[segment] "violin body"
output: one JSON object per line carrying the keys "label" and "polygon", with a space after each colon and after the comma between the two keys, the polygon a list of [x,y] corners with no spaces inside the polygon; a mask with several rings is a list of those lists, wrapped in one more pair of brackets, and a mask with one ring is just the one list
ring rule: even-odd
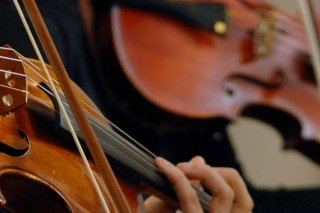
{"label": "violin body", "polygon": [[[209,1],[213,3],[218,2],[225,3],[235,17],[230,16],[229,31],[225,37],[220,37],[206,31],[189,26],[181,21],[175,20],[162,14],[119,6],[114,6],[111,11],[111,34],[117,58],[125,75],[136,89],[147,99],[159,107],[175,114],[192,118],[226,118],[232,121],[243,115],[258,119],[268,123],[276,128],[283,136],[285,143],[284,147],[296,149],[304,153],[313,160],[320,163],[318,155],[320,138],[317,130],[320,126],[317,110],[320,105],[320,97],[316,88],[313,75],[310,71],[309,50],[308,41],[301,21],[298,17],[275,8],[270,5],[254,1]],[[266,31],[260,30],[267,27]]]}
{"label": "violin body", "polygon": [[[45,82],[44,73],[39,67],[40,63],[32,59],[24,63],[10,62],[8,63],[2,58],[0,64],[2,70],[10,70],[14,72],[20,69],[24,69],[26,75],[1,75],[1,91],[2,97],[11,96],[12,103],[8,101],[1,105],[2,112],[0,126],[1,130],[0,139],[0,184],[1,196],[0,207],[10,212],[105,212],[93,186],[87,174],[81,157],[69,137],[63,136],[57,126],[56,120],[57,112],[54,103],[45,90],[39,86],[40,82]],[[77,95],[82,101],[82,106],[99,120],[104,123],[103,117],[87,96],[74,84]],[[119,179],[122,188],[131,207],[133,212],[138,212],[137,192],[135,188],[130,186]],[[93,162],[89,162],[105,196],[108,192]],[[27,61],[22,57],[18,58],[12,50],[6,49],[1,50],[1,56],[5,55],[9,58]],[[112,205],[108,202],[111,212],[115,212]],[[53,77],[54,76],[50,66],[47,66]],[[4,85],[8,85],[9,90],[5,91]],[[14,89],[21,91],[15,94]]]}

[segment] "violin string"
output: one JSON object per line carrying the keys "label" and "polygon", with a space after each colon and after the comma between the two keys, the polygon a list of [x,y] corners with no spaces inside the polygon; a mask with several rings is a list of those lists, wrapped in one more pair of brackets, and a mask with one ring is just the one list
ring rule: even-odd
{"label": "violin string", "polygon": [[[13,61],[17,62],[21,62],[21,60],[19,59],[14,58],[5,56],[0,56],[1,59]],[[8,48],[0,47],[0,49],[6,49]]]}
{"label": "violin string", "polygon": [[14,72],[10,70],[5,70],[0,68],[0,72],[2,72],[6,74],[17,75],[17,76],[21,76],[26,78],[27,76],[24,74]]}
{"label": "violin string", "polygon": [[139,147],[141,149],[150,155],[151,157],[156,158],[157,156],[152,152],[148,149],[135,139],[119,127],[110,120],[107,118],[106,118],[108,122],[108,124],[110,124],[114,129],[118,130],[121,134],[122,135],[128,139],[128,141],[132,142],[133,143]]}
{"label": "violin string", "polygon": [[36,45],[35,39],[26,20],[19,3],[18,0],[13,0],[14,4],[23,24],[35,51],[41,63],[42,68],[45,72],[47,76],[47,80],[49,81],[53,91],[54,91],[55,97],[65,117],[65,121],[67,122],[69,128],[82,159],[86,169],[89,177],[97,193],[102,205],[106,212],[110,212],[109,208],[106,202],[104,197],[91,168],[80,143],[72,125],[64,107],[59,96],[48,70],[45,64],[37,44]]}
{"label": "violin string", "polygon": [[149,153],[143,152],[143,151],[147,150],[141,145],[144,149],[144,150],[139,149],[137,146],[135,146],[128,140],[118,133],[117,133],[113,130],[104,126],[97,125],[96,121],[91,123],[94,125],[99,129],[106,134],[107,134],[114,139],[114,141],[118,142],[122,147],[122,149],[127,150],[126,152],[128,153],[135,154],[135,158],[140,162],[144,162],[151,166],[152,166],[153,169],[157,169],[157,167],[153,164],[154,156],[150,156]]}
{"label": "violin string", "polygon": [[29,94],[29,92],[28,91],[15,88],[11,87],[6,85],[0,84],[0,88],[1,87],[12,90],[23,93]]}

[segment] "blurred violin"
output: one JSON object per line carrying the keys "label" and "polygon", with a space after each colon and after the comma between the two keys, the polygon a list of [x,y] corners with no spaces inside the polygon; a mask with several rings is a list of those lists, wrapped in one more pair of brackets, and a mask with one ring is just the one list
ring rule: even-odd
{"label": "blurred violin", "polygon": [[195,118],[223,117],[231,121],[237,119],[239,115],[247,116],[267,122],[277,129],[283,136],[286,148],[293,148],[302,152],[316,162],[320,164],[320,134],[318,130],[320,126],[320,119],[318,111],[320,104],[319,92],[316,87],[309,55],[310,51],[308,40],[302,21],[299,17],[259,1],[233,0],[212,0],[208,1],[163,1],[169,4],[190,3],[196,5],[204,3],[224,4],[225,24],[221,27],[223,33],[215,33],[200,25],[191,24],[185,20],[178,19],[161,11],[141,10],[126,4],[114,5],[111,11],[111,33],[116,55],[123,70],[129,80],[142,95],[161,108],[179,115]]}

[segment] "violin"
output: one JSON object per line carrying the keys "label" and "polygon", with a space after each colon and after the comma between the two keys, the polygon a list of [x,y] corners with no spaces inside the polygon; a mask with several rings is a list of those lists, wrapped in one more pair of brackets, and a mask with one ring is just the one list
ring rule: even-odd
{"label": "violin", "polygon": [[[63,118],[56,100],[37,60],[26,58],[9,47],[1,47],[0,51],[1,89],[2,98],[1,107],[1,130],[0,156],[1,160],[0,179],[1,196],[0,207],[10,212],[21,212],[25,211],[32,212],[64,212],[105,212],[84,169],[83,163],[71,139],[70,133]],[[154,165],[153,160],[155,156],[136,142],[135,146],[126,135],[110,127],[110,123],[100,112],[90,99],[84,94],[82,90],[73,83],[74,88],[88,119],[93,127],[105,152],[111,159],[112,167],[117,174],[117,179],[133,212],[138,212],[140,208],[138,200],[139,194],[144,192],[158,195],[177,207],[177,198],[169,183]],[[65,105],[77,132],[77,136],[82,139],[83,137],[56,79],[51,66],[47,65],[49,72],[53,76],[54,82]],[[209,209],[208,205],[211,196],[202,191],[197,190],[201,198],[201,203],[207,213]],[[99,183],[103,181],[91,157],[90,164]],[[101,184],[104,196],[108,193],[108,189]]]}
{"label": "violin", "polygon": [[[317,112],[320,105],[319,92],[315,85],[315,80],[310,62],[310,49],[302,20],[297,16],[281,10],[271,5],[257,1],[211,0],[205,2],[215,4],[224,4],[226,9],[227,32],[221,36],[200,27],[196,27],[166,14],[115,3],[110,12],[110,33],[113,44],[114,52],[124,74],[141,95],[155,105],[166,111],[182,116],[193,118],[224,118],[230,121],[234,121],[240,116],[246,116],[266,122],[276,128],[281,134],[285,143],[284,147],[297,150],[316,162],[320,164],[320,136],[318,130],[320,126],[320,118]],[[102,41],[99,48],[111,48]],[[203,1],[187,1],[197,5]],[[107,28],[102,23],[101,28]]]}

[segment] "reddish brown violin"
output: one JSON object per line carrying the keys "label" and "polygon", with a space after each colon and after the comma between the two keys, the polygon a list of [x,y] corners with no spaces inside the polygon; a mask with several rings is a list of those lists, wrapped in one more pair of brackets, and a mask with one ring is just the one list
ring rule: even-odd
{"label": "reddish brown violin", "polygon": [[[4,209],[10,212],[21,212],[25,211],[36,212],[92,212],[105,212],[86,172],[81,158],[73,143],[68,129],[42,70],[38,67],[40,62],[23,57],[10,48],[0,48],[0,75],[2,102],[0,103],[1,117],[0,126],[2,130],[0,144],[0,186],[1,192],[0,209]],[[158,195],[174,205],[178,206],[176,196],[171,186],[153,163],[154,155],[137,144],[133,145],[125,136],[111,129],[107,120],[81,90],[74,85],[77,95],[92,126],[99,139],[104,151],[112,161],[112,167],[116,172],[118,181],[132,212],[138,212],[142,207],[138,202],[139,193],[144,192]],[[108,189],[102,185],[103,181],[94,163],[90,162],[104,195],[108,195]],[[203,208],[208,212],[209,195],[198,190]],[[59,88],[58,82],[54,80],[55,84],[71,118],[73,123],[76,123],[64,96]],[[74,125],[79,139],[83,137],[77,124]],[[116,212],[115,207],[107,200],[111,212]],[[50,66],[47,66],[54,79],[55,79]]]}
{"label": "reddish brown violin", "polygon": [[[308,40],[302,22],[299,17],[280,10],[270,5],[255,1],[212,0],[200,2],[223,3],[227,7],[228,31],[225,36],[221,37],[200,28],[195,27],[163,14],[150,11],[133,9],[126,6],[114,6],[111,12],[111,22],[112,36],[116,53],[125,74],[140,93],[155,104],[164,109],[177,114],[195,118],[222,117],[233,120],[241,115],[250,116],[268,122],[279,130],[283,135],[286,147],[290,147],[300,150],[319,163],[319,140],[320,117],[317,112],[320,105],[319,91],[315,87],[309,59],[309,53]],[[191,1],[196,5],[201,1]]]}

